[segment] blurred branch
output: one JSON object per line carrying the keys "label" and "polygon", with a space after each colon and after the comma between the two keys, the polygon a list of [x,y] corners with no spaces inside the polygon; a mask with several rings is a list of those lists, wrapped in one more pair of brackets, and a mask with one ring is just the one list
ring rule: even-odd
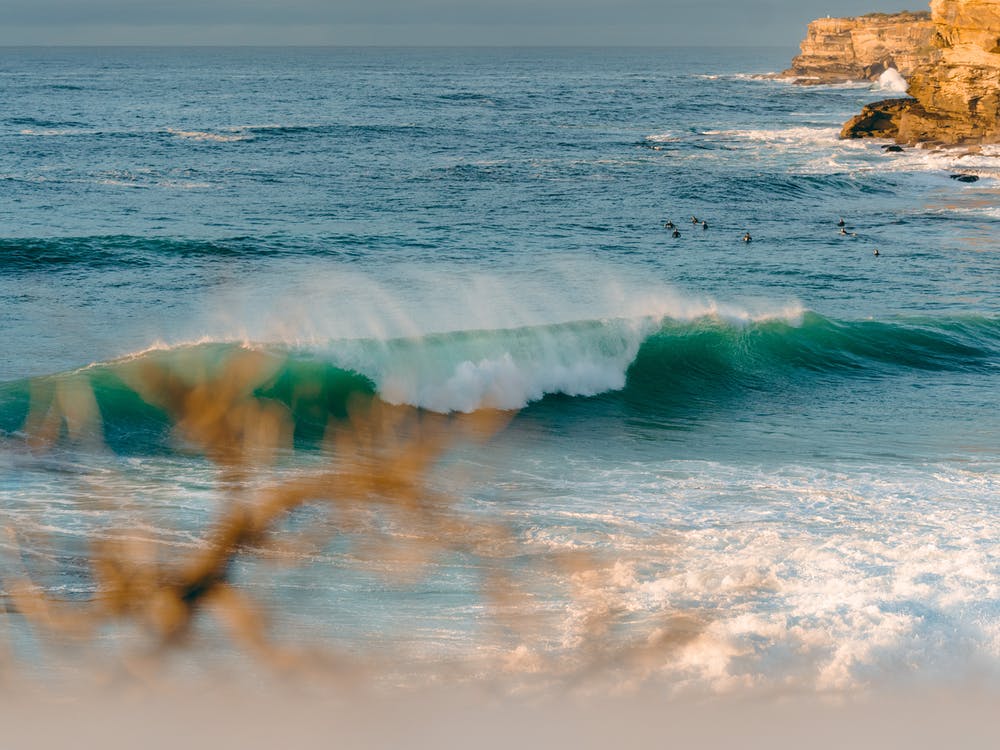
{"label": "blurred branch", "polygon": [[[454,446],[489,440],[505,427],[514,414],[487,410],[450,417],[388,404],[374,397],[352,399],[346,420],[329,419],[318,462],[304,466],[285,460],[294,455],[292,414],[286,404],[256,395],[283,365],[279,357],[245,349],[209,366],[203,358],[168,362],[145,358],[122,367],[121,378],[145,401],[169,415],[176,440],[216,465],[222,500],[215,519],[193,551],[167,560],[155,540],[121,530],[90,542],[87,564],[95,595],[84,602],[53,598],[26,572],[5,577],[6,592],[19,613],[41,630],[89,640],[106,623],[138,625],[158,652],[187,643],[201,613],[211,613],[238,646],[275,667],[286,668],[298,662],[291,654],[271,642],[260,606],[234,580],[234,565],[242,558],[266,559],[269,554],[293,555],[320,548],[338,536],[352,540],[355,550],[373,566],[390,561],[401,576],[412,575],[441,553],[456,552],[495,562],[483,567],[481,592],[504,627],[525,639],[542,625],[529,582],[535,570],[516,575],[502,562],[517,556],[517,540],[505,523],[458,512],[456,498],[434,486],[434,471]],[[701,627],[694,617],[661,629],[643,641],[615,645],[614,628],[625,610],[593,555],[550,556],[548,562],[566,581],[581,612],[576,647],[587,670],[621,661],[642,662],[688,641]],[[101,434],[101,411],[89,381],[41,382],[32,390],[31,408],[24,427],[27,443],[35,450],[50,450],[64,440],[80,445]],[[326,523],[290,531],[285,523],[306,505],[324,510]],[[405,546],[374,522],[372,513],[386,525],[405,530]]]}

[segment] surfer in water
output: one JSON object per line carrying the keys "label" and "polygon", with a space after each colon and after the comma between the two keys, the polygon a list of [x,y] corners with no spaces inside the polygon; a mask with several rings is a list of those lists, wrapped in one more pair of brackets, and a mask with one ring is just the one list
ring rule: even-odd
{"label": "surfer in water", "polygon": [[680,238],[681,234],[678,229],[675,228],[672,233],[672,237],[675,238]]}
{"label": "surfer in water", "polygon": [[837,226],[842,228],[846,226],[845,220],[841,217],[837,224]]}
{"label": "surfer in water", "polygon": [[699,223],[699,221],[696,216],[691,215],[691,222],[693,225]]}
{"label": "surfer in water", "polygon": [[880,253],[877,247],[876,247],[873,252],[874,257],[880,257]]}
{"label": "surfer in water", "polygon": [[663,226],[667,229],[674,229],[675,225],[672,221],[668,220]]}
{"label": "surfer in water", "polygon": [[708,225],[707,221],[703,220],[701,222],[701,226],[703,230],[707,230],[708,229]]}
{"label": "surfer in water", "polygon": [[743,242],[748,243],[752,241],[752,238],[748,230],[744,235],[742,239]]}

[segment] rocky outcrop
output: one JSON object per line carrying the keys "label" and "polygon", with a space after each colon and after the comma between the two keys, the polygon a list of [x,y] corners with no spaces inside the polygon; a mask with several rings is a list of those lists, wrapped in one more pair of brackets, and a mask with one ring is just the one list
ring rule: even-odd
{"label": "rocky outcrop", "polygon": [[970,144],[1000,142],[1000,0],[932,0],[931,7],[937,52],[933,60],[916,67],[910,78],[909,94],[913,97],[900,105],[899,100],[873,103],[845,126],[841,137],[890,137],[908,143]]}
{"label": "rocky outcrop", "polygon": [[844,127],[841,133],[841,138],[895,138],[899,130],[899,119],[903,112],[914,104],[914,100],[895,98],[875,102],[864,107],[861,113],[850,120]]}
{"label": "rocky outcrop", "polygon": [[806,38],[801,44],[801,54],[793,59],[791,68],[780,75],[793,78],[800,84],[825,84],[877,79],[887,68],[896,68],[905,78],[938,53],[934,44],[935,30],[930,13],[901,12],[896,14],[873,14],[849,18],[829,18],[819,19],[809,24]]}

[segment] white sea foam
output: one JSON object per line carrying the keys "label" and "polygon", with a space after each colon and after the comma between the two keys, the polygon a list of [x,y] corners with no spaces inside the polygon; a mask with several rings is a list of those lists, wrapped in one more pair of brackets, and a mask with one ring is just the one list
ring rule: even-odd
{"label": "white sea foam", "polygon": [[102,178],[96,181],[96,183],[104,186],[123,187],[137,189],[148,188],[148,185],[133,180],[110,178]]}
{"label": "white sea foam", "polygon": [[[198,130],[188,130],[177,128],[168,128],[164,131],[156,130],[134,130],[78,128],[25,128],[18,131],[22,135],[41,137],[60,137],[126,133],[138,135],[147,134],[161,134],[165,132],[176,137],[188,140],[225,143],[249,140],[254,137],[249,127],[240,127],[222,128],[216,131]],[[265,129],[278,126],[257,126],[253,129]]]}
{"label": "white sea foam", "polygon": [[[537,518],[528,538],[550,550],[586,548],[613,550],[615,603],[640,621],[678,611],[698,611],[708,624],[701,635],[674,657],[665,657],[658,668],[675,684],[721,689],[791,687],[823,691],[855,689],[873,683],[923,675],[1000,674],[1000,519],[990,510],[1000,488],[1000,476],[945,467],[896,469],[888,476],[876,467],[845,467],[843,471],[787,466],[777,472],[705,462],[668,462],[658,466],[622,467],[607,472],[581,461],[568,468],[576,487],[605,486],[604,497],[565,496],[523,513],[522,523]],[[585,512],[611,502],[615,516],[585,533],[553,516],[564,507]],[[570,611],[565,622],[569,639],[579,624]]]}
{"label": "white sea foam", "polygon": [[624,387],[626,370],[635,357],[642,342],[657,326],[655,320],[619,321],[595,327],[538,328],[491,332],[483,337],[411,340],[384,347],[374,355],[364,351],[360,361],[351,363],[372,376],[382,397],[393,403],[406,403],[441,412],[460,411],[468,412],[483,408],[517,409],[548,394],[559,393],[574,396],[589,396]]}
{"label": "white sea foam", "polygon": [[198,141],[225,142],[235,142],[248,140],[252,138],[251,134],[238,129],[228,129],[221,132],[216,132],[168,128],[167,132],[175,136],[180,138]]}
{"label": "white sea foam", "polygon": [[935,209],[931,209],[928,213],[943,214],[952,214],[987,217],[993,219],[1000,219],[1000,207],[980,205],[981,206],[969,206],[950,205]]}
{"label": "white sea foam", "polygon": [[96,130],[76,128],[28,128],[18,131],[22,135],[45,137],[76,136],[77,135],[92,135],[101,132]]}
{"label": "white sea foam", "polygon": [[771,144],[781,144],[805,148],[810,148],[820,146],[827,146],[837,143],[839,132],[836,128],[798,126],[796,127],[769,129],[752,129],[712,130],[704,131],[702,135],[731,140]]}
{"label": "white sea foam", "polygon": [[[703,131],[700,136],[725,144],[729,148],[744,149],[752,153],[754,158],[762,162],[775,161],[783,168],[794,172],[824,174],[836,172],[867,171],[876,169],[877,165],[872,162],[872,145],[858,140],[840,140],[837,127],[793,126],[784,128],[713,130]],[[787,163],[788,157],[809,159],[793,167]]]}
{"label": "white sea foam", "polygon": [[971,152],[966,148],[906,148],[902,153],[886,153],[881,150],[881,144],[862,139],[840,139],[838,128],[797,126],[788,128],[715,130],[702,131],[701,136],[725,143],[730,146],[736,144],[755,151],[758,159],[782,158],[790,154],[813,156],[792,171],[817,174],[879,172],[924,172],[973,174],[983,179],[995,179],[1000,177],[1000,148],[993,146],[982,147],[978,152]]}
{"label": "white sea foam", "polygon": [[169,170],[167,174],[158,173],[150,168],[137,168],[133,170],[116,170],[100,173],[97,179],[93,181],[97,184],[109,186],[132,188],[161,188],[177,190],[187,190],[208,189],[212,187],[210,183],[196,180],[186,179],[190,172],[182,169]]}
{"label": "white sea foam", "polygon": [[702,80],[720,80],[747,81],[764,81],[785,80],[776,78],[776,74],[774,71],[758,74],[739,73],[729,74],[697,74],[692,77]]}
{"label": "white sea foam", "polygon": [[954,147],[950,148],[909,148],[901,154],[892,155],[897,158],[885,160],[885,165],[878,165],[888,171],[958,173],[975,174],[981,178],[990,179],[1000,177],[1000,153],[993,147],[983,147],[979,153],[973,153],[964,148]]}
{"label": "white sea foam", "polygon": [[646,136],[645,140],[654,143],[678,142],[682,140],[676,134],[669,132],[657,134]]}
{"label": "white sea foam", "polygon": [[876,83],[879,90],[888,91],[899,93],[905,93],[908,89],[909,84],[901,74],[895,68],[889,68],[882,73]]}
{"label": "white sea foam", "polygon": [[208,189],[213,186],[207,182],[172,179],[164,179],[156,183],[158,187],[180,190],[191,190]]}

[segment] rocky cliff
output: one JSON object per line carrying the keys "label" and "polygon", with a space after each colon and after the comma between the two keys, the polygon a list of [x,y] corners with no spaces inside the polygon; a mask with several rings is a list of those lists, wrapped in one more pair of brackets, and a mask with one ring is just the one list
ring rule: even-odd
{"label": "rocky cliff", "polygon": [[930,5],[937,52],[930,61],[917,66],[910,77],[909,93],[913,100],[878,102],[869,106],[845,126],[841,137],[892,137],[901,142],[926,142],[948,144],[1000,142],[1000,0],[933,0]]}
{"label": "rocky cliff", "polygon": [[809,24],[806,38],[801,44],[801,54],[793,59],[791,68],[783,73],[782,77],[791,77],[801,84],[826,84],[871,79],[875,79],[888,68],[895,68],[906,78],[918,67],[927,62],[937,51],[934,45],[935,27],[928,12],[916,13],[905,11],[897,14],[874,14],[849,18],[829,18],[819,19]]}

